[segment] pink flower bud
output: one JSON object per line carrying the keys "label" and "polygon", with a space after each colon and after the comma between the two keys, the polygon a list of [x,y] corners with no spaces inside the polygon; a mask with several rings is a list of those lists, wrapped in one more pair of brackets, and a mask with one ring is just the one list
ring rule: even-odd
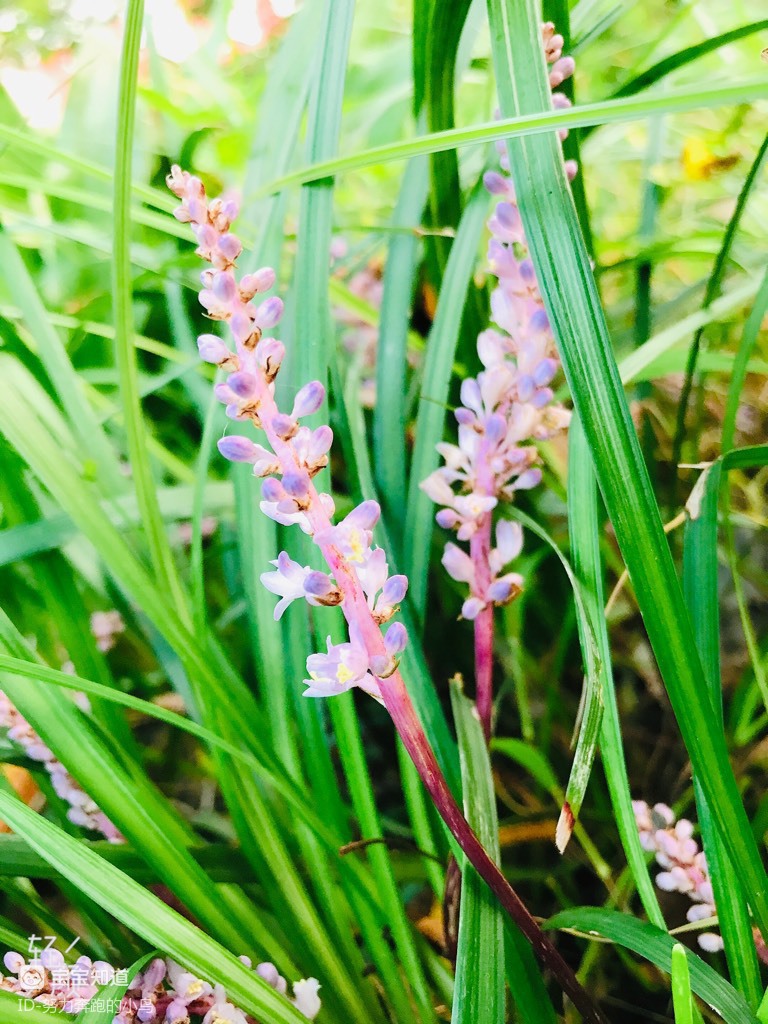
{"label": "pink flower bud", "polygon": [[235,261],[242,251],[242,244],[237,236],[230,233],[219,237],[215,250],[215,258],[217,263],[229,266]]}
{"label": "pink flower bud", "polygon": [[231,357],[232,353],[225,343],[218,337],[212,334],[204,334],[198,337],[197,341],[200,357],[205,361],[217,365],[222,362]]}
{"label": "pink flower bud", "polygon": [[230,323],[230,329],[234,338],[239,344],[243,345],[250,339],[254,332],[254,323],[248,312],[244,309],[240,309],[231,316]]}
{"label": "pink flower bud", "polygon": [[256,972],[258,976],[273,988],[277,988],[278,981],[280,976],[275,965],[270,962],[265,962],[257,965]]}
{"label": "pink flower bud", "polygon": [[294,436],[298,429],[298,424],[288,415],[279,413],[273,419],[271,425],[276,434],[283,440],[288,440]]}
{"label": "pink flower bud", "polygon": [[237,402],[237,395],[226,382],[219,382],[213,386],[214,395],[221,404],[232,404]]}
{"label": "pink flower bud", "polygon": [[403,651],[407,645],[408,637],[406,628],[401,622],[394,622],[388,629],[384,637],[384,644],[388,652],[391,656],[395,656]]}
{"label": "pink flower bud", "polygon": [[476,597],[471,597],[463,603],[461,614],[463,618],[471,621],[475,619],[486,606],[484,601]]}
{"label": "pink flower bud", "polygon": [[282,300],[278,297],[274,296],[266,300],[258,306],[255,312],[255,321],[262,330],[266,330],[270,329],[276,325],[282,317],[284,305]]}
{"label": "pink flower bud", "polygon": [[273,477],[271,477],[264,480],[262,486],[262,495],[264,500],[270,502],[280,501],[285,495],[281,482]]}
{"label": "pink flower bud", "polygon": [[319,409],[323,402],[325,397],[325,387],[318,381],[311,381],[302,387],[297,394],[294,403],[291,415],[293,419],[298,419],[313,414]]}
{"label": "pink flower bud", "polygon": [[483,176],[484,185],[487,191],[493,195],[506,195],[509,190],[509,179],[494,171],[486,171]]}
{"label": "pink flower bud", "polygon": [[261,292],[266,291],[273,287],[276,277],[274,269],[270,267],[262,267],[249,276],[253,279],[256,285],[256,291]]}
{"label": "pink flower bud", "polygon": [[231,390],[241,399],[249,399],[255,397],[257,392],[258,384],[256,377],[252,374],[245,371],[237,371],[229,376],[227,383]]}
{"label": "pink flower bud", "polygon": [[388,606],[394,606],[400,603],[405,597],[408,587],[408,580],[406,576],[402,575],[394,575],[387,579],[382,590],[381,597],[381,602]]}
{"label": "pink flower bud", "polygon": [[238,435],[229,435],[220,439],[217,443],[218,450],[222,456],[230,461],[251,463],[255,462],[258,452],[257,446],[248,438]]}
{"label": "pink flower bud", "polygon": [[324,597],[337,590],[336,586],[327,574],[317,571],[313,571],[308,573],[304,581],[304,591],[308,594],[320,598]]}
{"label": "pink flower bud", "polygon": [[234,275],[231,271],[220,271],[214,275],[211,289],[218,300],[222,302],[229,303],[236,297],[237,291],[237,287]]}
{"label": "pink flower bud", "polygon": [[265,338],[260,341],[256,347],[255,354],[257,361],[264,371],[268,380],[274,379],[279,369],[285,354],[285,348],[282,342],[273,338]]}
{"label": "pink flower bud", "polygon": [[303,471],[298,472],[290,472],[283,475],[282,482],[283,487],[286,493],[292,497],[303,499],[308,495],[310,480],[308,474]]}

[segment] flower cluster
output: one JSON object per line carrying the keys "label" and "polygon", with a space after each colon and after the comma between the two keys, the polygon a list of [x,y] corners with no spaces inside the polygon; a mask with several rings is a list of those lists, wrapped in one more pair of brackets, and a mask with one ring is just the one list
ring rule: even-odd
{"label": "flower cluster", "polygon": [[[193,1017],[205,1024],[254,1024],[253,1020],[228,1001],[225,988],[220,985],[214,986],[186,971],[173,961],[156,958],[132,980],[112,1024],[148,1024],[152,1022],[171,1024],[188,1024]],[[321,1002],[317,993],[320,986],[315,978],[301,980],[294,983],[292,1003],[307,1019],[312,1020],[319,1013]],[[255,969],[256,974],[287,999],[287,983],[272,963],[259,963]],[[248,957],[242,956],[241,960],[250,968],[253,964]]]}
{"label": "flower cluster", "polygon": [[31,999],[44,1005],[71,1014],[78,1014],[99,991],[99,987],[110,984],[118,974],[112,966],[104,961],[94,961],[83,955],[72,965],[67,965],[62,953],[54,948],[45,948],[28,960],[20,953],[12,951],[5,954],[3,962],[10,975],[4,977],[0,974],[0,989],[16,993],[22,998]]}
{"label": "flower cluster", "polygon": [[[633,807],[643,849],[655,854],[656,861],[664,870],[657,874],[656,883],[663,891],[683,893],[695,903],[687,912],[687,921],[694,922],[710,918],[716,914],[712,886],[704,853],[692,837],[694,828],[692,823],[685,819],[677,819],[670,806],[658,803],[651,807],[644,801],[633,801]],[[707,952],[722,951],[723,943],[721,936],[711,932],[704,932],[698,936],[699,945]]]}
{"label": "flower cluster", "polygon": [[101,652],[106,653],[115,646],[117,636],[125,631],[125,624],[119,612],[115,609],[107,611],[97,611],[92,614],[90,620],[90,627],[98,648]]}
{"label": "flower cluster", "polygon": [[[298,391],[290,413],[280,411],[275,401],[275,382],[285,350],[281,342],[262,333],[278,322],[283,306],[274,296],[254,305],[256,294],[271,288],[276,276],[268,267],[238,279],[234,267],[242,246],[230,229],[237,208],[230,199],[207,200],[202,182],[174,165],[167,180],[169,188],[182,202],[175,215],[192,226],[200,256],[212,265],[203,273],[200,300],[211,318],[228,322],[235,349],[210,333],[197,339],[201,356],[229,374],[214,387],[231,420],[251,423],[265,433],[269,449],[242,435],[222,437],[218,449],[228,459],[251,464],[255,475],[264,478],[261,509],[280,524],[298,525],[317,545],[330,572],[301,565],[282,552],[275,561],[275,572],[265,573],[265,582],[280,598],[275,614],[279,617],[289,602],[300,597],[315,605],[339,605],[349,628],[349,641],[333,645],[329,637],[326,652],[308,657],[307,696],[330,696],[358,686],[381,700],[440,815],[471,862],[521,930],[547,969],[551,969],[585,1020],[598,1024],[603,1018],[566,962],[537,924],[464,818],[432,749],[399,670],[398,657],[408,642],[404,625],[392,622],[383,635],[381,626],[391,620],[406,592],[406,578],[389,572],[385,553],[373,546],[373,531],[381,511],[374,501],[365,501],[335,525],[333,497],[316,489],[313,479],[326,464],[333,434],[327,425],[313,429],[299,420],[318,411],[325,397],[321,382],[309,382]],[[509,547],[510,539],[502,534],[499,545]],[[316,997],[316,984],[305,993]],[[232,1020],[232,1010],[219,1015]]]}
{"label": "flower cluster", "polygon": [[270,449],[241,434],[224,436],[218,443],[220,453],[228,460],[252,464],[254,475],[263,478],[261,510],[281,525],[297,525],[317,544],[331,573],[300,565],[282,551],[273,563],[275,570],[262,575],[263,584],[280,598],[274,613],[278,619],[290,602],[301,597],[313,605],[340,606],[350,626],[349,642],[334,645],[329,638],[327,652],[309,656],[305,696],[331,696],[358,686],[379,699],[379,680],[393,673],[407,641],[405,627],[394,622],[383,636],[379,627],[391,619],[407,590],[407,580],[401,575],[390,575],[384,551],[372,545],[372,533],[381,511],[376,501],[364,501],[337,524],[333,524],[334,502],[329,493],[318,493],[312,480],[327,464],[334,433],[326,424],[313,429],[300,422],[318,411],[325,398],[325,388],[318,380],[307,383],[297,392],[290,413],[280,411],[275,401],[275,380],[285,353],[284,343],[263,333],[277,325],[282,313],[282,300],[273,296],[255,304],[256,296],[273,287],[275,272],[267,267],[237,279],[235,264],[243,246],[230,229],[238,208],[232,200],[207,200],[202,182],[174,165],[167,185],[182,202],[174,215],[190,225],[198,243],[197,253],[212,266],[203,272],[200,301],[211,319],[227,322],[234,344],[234,351],[218,336],[206,333],[197,340],[201,357],[227,372],[227,379],[215,385],[215,393],[233,421],[250,423],[264,430]]}
{"label": "flower cluster", "polygon": [[72,823],[89,830],[102,833],[110,842],[119,843],[123,841],[123,836],[79,785],[18,710],[5,693],[0,690],[0,728],[6,729],[8,738],[22,748],[27,757],[44,765],[56,794],[69,805],[67,816]]}
{"label": "flower cluster", "polygon": [[[439,526],[456,531],[458,540],[470,542],[470,556],[449,543],[442,562],[452,578],[469,585],[470,595],[462,610],[463,617],[474,620],[484,609],[510,601],[520,592],[522,577],[502,570],[521,551],[521,530],[500,522],[495,547],[491,547],[491,516],[499,502],[512,500],[516,491],[532,488],[542,479],[536,442],[551,438],[567,426],[571,414],[554,401],[550,385],[559,367],[551,329],[528,251],[513,184],[508,174],[490,171],[485,176],[486,189],[499,200],[488,224],[491,234],[488,251],[488,266],[498,281],[490,299],[494,326],[480,333],[476,346],[484,368],[477,377],[463,380],[460,395],[462,404],[456,411],[459,444],[440,443],[437,448],[445,463],[420,485],[434,502],[442,506],[436,517]],[[561,84],[575,70],[572,58],[562,56],[563,40],[549,23],[542,29],[552,88]],[[502,171],[510,171],[503,144],[500,148]],[[554,94],[555,107],[568,106],[567,97]],[[571,162],[565,167],[572,178],[577,170]]]}
{"label": "flower cluster", "polygon": [[[254,1024],[253,1020],[228,1002],[225,989],[219,985],[215,987],[186,971],[172,960],[155,959],[129,982],[126,969],[117,970],[105,961],[93,961],[84,955],[68,966],[60,950],[50,947],[36,953],[28,962],[21,953],[11,951],[4,955],[4,964],[10,975],[0,978],[0,988],[70,1014],[78,1014],[99,992],[101,987],[112,983],[127,984],[128,988],[119,1005],[113,1024],[148,1024],[152,1022],[171,1024],[189,1024],[192,1017],[201,1019],[202,1024],[215,1024],[224,1020],[232,1024]],[[320,986],[315,978],[294,982],[292,1004],[309,1020],[314,1019],[321,1007],[318,991]],[[288,1000],[287,983],[271,962],[256,965],[255,973]],[[241,959],[250,969],[252,962],[244,955]]]}

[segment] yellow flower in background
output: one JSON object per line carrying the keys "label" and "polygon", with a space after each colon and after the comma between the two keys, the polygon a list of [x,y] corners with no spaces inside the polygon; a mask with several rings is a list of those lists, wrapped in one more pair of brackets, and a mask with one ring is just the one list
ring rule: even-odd
{"label": "yellow flower in background", "polygon": [[724,157],[719,157],[714,154],[704,139],[700,137],[692,137],[685,140],[682,153],[682,164],[685,176],[688,180],[699,181],[708,179],[716,172],[726,170],[736,164],[739,159],[739,154],[731,154]]}

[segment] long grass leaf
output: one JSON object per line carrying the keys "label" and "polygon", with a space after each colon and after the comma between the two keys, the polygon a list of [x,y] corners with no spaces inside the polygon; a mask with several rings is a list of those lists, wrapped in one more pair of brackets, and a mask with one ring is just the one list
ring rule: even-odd
{"label": "long grass leaf", "polygon": [[666,57],[629,81],[613,93],[612,98],[620,98],[632,95],[650,87],[671,73],[703,56],[749,35],[764,31],[768,26],[768,19],[762,19],[710,37]]}
{"label": "long grass leaf", "polygon": [[693,1024],[694,1019],[689,967],[685,947],[678,943],[672,948],[671,961],[671,982],[675,1020],[675,1024]]}
{"label": "long grass leaf", "polygon": [[[375,474],[385,516],[390,517],[392,523],[401,522],[405,514],[407,465],[405,439],[406,425],[406,379],[408,327],[415,284],[416,260],[419,245],[416,232],[396,233],[390,237],[384,271],[376,366],[376,403],[373,414],[373,447]],[[420,222],[427,195],[427,167],[423,157],[411,162],[405,171],[393,218],[394,225],[417,226]]]}
{"label": "long grass leaf", "polygon": [[749,361],[757,341],[768,307],[768,272],[767,270],[756,296],[754,304],[744,327],[736,358],[734,362],[730,381],[723,420],[721,450],[725,454],[733,448],[736,420],[743,386],[748,369]]}
{"label": "long grass leaf", "polygon": [[8,991],[0,990],[0,1024],[48,1024],[52,1021],[56,1024],[63,1024],[72,1020],[70,1015]]}
{"label": "long grass leaf", "polygon": [[130,214],[132,155],[134,136],[137,78],[144,8],[143,0],[128,0],[121,62],[114,183],[114,247],[112,267],[112,287],[115,324],[115,347],[123,412],[133,479],[155,574],[182,616],[187,605],[175,568],[156,497],[155,487],[148,455],[138,387],[138,375],[133,340],[133,299],[130,245]]}
{"label": "long grass leaf", "polygon": [[[211,930],[227,941],[233,941],[239,926],[224,911],[213,886],[199,866],[184,850],[191,844],[191,836],[161,795],[138,770],[127,771],[107,748],[96,730],[63,693],[18,675],[3,674],[3,689],[25,718],[32,723],[47,745],[113,824],[142,852],[164,881]],[[17,656],[24,653],[23,643],[3,615],[0,620],[1,647]],[[253,930],[256,926],[249,920],[247,926]]]}
{"label": "long grass leaf", "polygon": [[601,662],[595,630],[581,586],[571,566],[551,536],[537,523],[519,509],[512,507],[506,513],[546,543],[554,552],[566,573],[573,592],[580,641],[585,670],[582,709],[573,761],[561,813],[556,829],[556,845],[562,854],[568,842],[581,807],[591,773],[601,724],[604,702],[601,678]]}
{"label": "long grass leaf", "polygon": [[262,194],[270,194],[295,185],[320,180],[364,167],[463,146],[503,139],[525,137],[560,129],[625,122],[660,114],[743,103],[768,96],[768,84],[764,78],[746,80],[734,85],[698,86],[667,90],[663,94],[584,104],[565,110],[528,113],[513,117],[507,116],[488,124],[450,130],[383,145],[305,167],[265,184],[262,188]]}
{"label": "long grass leaf", "polygon": [[569,430],[568,517],[573,567],[580,584],[600,654],[601,687],[604,707],[600,730],[600,748],[615,819],[628,865],[643,906],[652,923],[661,928],[666,926],[647,867],[647,857],[641,846],[632,803],[612,668],[610,646],[603,608],[604,604],[603,576],[599,542],[597,488],[586,439],[577,415],[572,418]]}
{"label": "long grass leaf", "polygon": [[[296,351],[291,369],[294,386],[298,388],[309,380],[318,380],[325,385],[328,379],[328,368],[332,352],[328,295],[333,208],[333,180],[321,180],[306,184],[301,193],[298,232],[299,242],[294,281],[296,297],[295,325]],[[307,133],[307,157],[312,163],[335,159],[340,133],[343,91],[354,10],[354,0],[326,0],[318,42],[318,60],[315,80],[311,91]]]}
{"label": "long grass leaf", "polygon": [[38,354],[55,390],[59,401],[66,414],[71,427],[75,431],[94,462],[104,493],[120,493],[126,491],[125,480],[119,474],[116,456],[109,443],[86,396],[86,390],[68,358],[66,349],[54,327],[26,266],[7,231],[0,226],[0,260],[9,279],[13,281],[13,298],[36,345]]}
{"label": "long grass leaf", "polygon": [[619,370],[622,382],[626,384],[648,379],[654,376],[662,376],[664,371],[658,365],[665,355],[682,344],[692,333],[709,324],[723,319],[742,307],[754,297],[760,285],[760,277],[754,276],[742,285],[732,287],[727,294],[715,300],[704,309],[700,309],[650,337],[647,341],[624,357],[619,363]]}
{"label": "long grass leaf", "polygon": [[[454,999],[451,1018],[452,1024],[474,1024],[479,1021],[489,1024],[502,1024],[505,1019],[505,974],[504,970],[503,915],[501,908],[469,863],[465,862],[462,871],[462,879]],[[473,703],[463,695],[461,684],[455,681],[451,684],[451,698],[457,730],[461,763],[465,816],[491,857],[499,863],[500,853],[494,786],[483,730]]]}
{"label": "long grass leaf", "polygon": [[[87,159],[78,154],[67,152],[54,142],[42,137],[28,128],[0,123],[0,139],[15,151],[20,150],[40,159],[50,165],[62,164],[96,180],[107,182],[113,182],[114,172],[112,168]],[[170,212],[174,204],[167,191],[136,184],[131,188],[136,198],[160,210]]]}
{"label": "long grass leaf", "polygon": [[[683,584],[717,725],[723,730],[722,691],[720,663],[719,589],[718,584],[717,523],[719,488],[723,470],[738,461],[741,466],[749,459],[762,463],[768,456],[768,445],[763,450],[755,449],[729,453],[705,473],[696,492],[685,530],[683,556]],[[749,911],[743,888],[714,825],[711,811],[698,779],[694,776],[702,839],[711,875],[718,918],[725,945],[725,953],[733,983],[754,1008],[760,1003],[762,988]]]}
{"label": "long grass leaf", "polygon": [[[655,965],[667,974],[671,973],[672,951],[677,942],[668,933],[652,925],[616,911],[583,907],[561,912],[548,920],[545,927],[549,929],[576,930],[587,938],[591,936],[600,937],[627,948]],[[692,990],[719,1014],[727,1024],[756,1024],[757,1019],[741,995],[711,967],[690,950],[686,950]]]}
{"label": "long grass leaf", "polygon": [[[758,924],[768,935],[768,884],[732,770],[724,738],[713,719],[711,701],[703,698],[703,671],[677,576],[621,385],[605,321],[567,183],[556,137],[541,136],[508,140],[508,150],[526,236],[571,392],[586,434],[599,483],[642,612],[648,635],[693,767],[698,774],[724,842],[739,873]],[[490,0],[494,64],[503,114],[545,109],[551,101],[543,60],[535,68],[529,56],[539,50],[538,14],[533,0],[511,6],[502,0]]]}
{"label": "long grass leaf", "polygon": [[460,319],[476,261],[479,240],[488,207],[487,193],[479,181],[462,216],[442,283],[439,303],[428,341],[417,418],[415,444],[411,462],[405,529],[405,565],[408,576],[411,601],[419,617],[423,617],[426,599],[429,559],[433,529],[434,505],[419,485],[437,466],[439,459],[435,446],[443,437],[450,382],[456,349]]}

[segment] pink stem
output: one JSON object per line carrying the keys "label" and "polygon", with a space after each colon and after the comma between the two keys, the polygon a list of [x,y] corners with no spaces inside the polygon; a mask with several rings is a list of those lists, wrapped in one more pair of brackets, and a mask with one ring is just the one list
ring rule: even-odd
{"label": "pink stem", "polygon": [[[469,860],[494,893],[532,947],[543,966],[552,970],[562,989],[590,1024],[606,1024],[606,1020],[594,1005],[570,968],[541,929],[484,848],[464,817],[452,794],[425,734],[399,671],[378,679],[383,701],[405,746],[440,814]],[[387,656],[383,637],[369,607],[360,582],[354,569],[333,545],[324,544],[319,546],[343,595],[342,610],[348,623],[354,622],[360,630],[369,656]],[[291,444],[277,435],[272,425],[278,411],[272,392],[253,359],[252,367],[259,382],[258,419],[285,473],[298,471],[300,467]],[[311,481],[306,515],[315,535],[332,524]],[[490,544],[490,516],[488,516],[486,547]],[[485,557],[486,572],[491,572]],[[490,653],[486,663],[490,669]],[[492,643],[492,624],[489,636]],[[490,685],[485,691],[490,695]]]}
{"label": "pink stem", "polygon": [[568,965],[527,909],[498,867],[490,857],[465,819],[448,786],[426,737],[402,678],[398,672],[380,682],[383,699],[404,744],[441,816],[467,857],[528,941],[543,967],[551,970],[562,990],[571,1000],[584,1019],[591,1024],[607,1024],[607,1020],[595,1005]]}
{"label": "pink stem", "polygon": [[[476,705],[486,739],[490,740],[492,732],[493,692],[492,670],[493,665],[494,607],[490,602],[478,615],[474,622]],[[491,581],[490,552],[491,548],[492,515],[490,511],[483,513],[476,531],[470,538],[470,555],[474,568],[475,588],[478,596],[484,599]],[[490,463],[487,438],[483,437],[477,454],[475,486],[479,493],[494,497],[498,488]]]}
{"label": "pink stem", "polygon": [[[494,622],[494,607],[489,603],[477,616],[474,621],[475,666],[476,706],[486,739],[490,740],[492,731],[493,689],[492,681]],[[477,530],[470,540],[470,555],[474,566],[476,583],[479,593],[485,593],[490,583],[491,575],[489,561],[491,541],[491,513],[485,513]]]}

